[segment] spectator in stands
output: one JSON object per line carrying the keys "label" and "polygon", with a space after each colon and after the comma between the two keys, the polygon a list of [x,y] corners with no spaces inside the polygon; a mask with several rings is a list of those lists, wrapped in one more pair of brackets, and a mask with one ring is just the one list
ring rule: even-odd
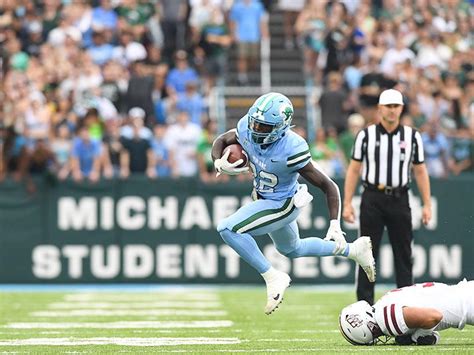
{"label": "spectator in stands", "polygon": [[178,93],[176,107],[177,105],[178,110],[185,111],[188,113],[191,122],[200,126],[202,125],[203,120],[205,120],[206,109],[204,100],[201,94],[197,91],[198,87],[198,82],[188,81],[186,84],[186,89],[184,93]]}
{"label": "spectator in stands", "polygon": [[127,79],[124,75],[122,66],[117,62],[113,61],[109,61],[104,65],[102,69],[103,81],[100,86],[100,95],[110,101],[118,111],[124,111],[124,86],[128,84]]}
{"label": "spectator in stands", "polygon": [[321,83],[321,76],[318,71],[317,64],[319,54],[324,50],[325,46],[324,41],[327,33],[326,16],[326,5],[327,1],[315,0],[311,0],[306,3],[304,10],[300,12],[295,25],[295,29],[298,34],[304,41],[304,51],[305,69],[304,67],[305,76],[311,78],[315,77],[315,83]]}
{"label": "spectator in stands", "polygon": [[450,171],[455,175],[458,175],[466,171],[473,171],[474,163],[474,137],[472,136],[467,128],[462,128],[456,132],[454,136],[451,140],[451,158],[449,164]]}
{"label": "spectator in stands", "polygon": [[427,131],[422,133],[422,137],[425,154],[425,160],[429,175],[436,178],[446,178],[448,175],[449,144],[447,138],[439,129],[439,121],[433,120],[427,123]]}
{"label": "spectator in stands", "polygon": [[347,130],[343,131],[339,137],[339,142],[345,158],[346,163],[349,163],[351,159],[352,149],[356,136],[359,131],[365,127],[365,120],[363,116],[358,113],[353,113],[348,118],[348,126]]}
{"label": "spectator in stands", "polygon": [[199,175],[201,180],[205,183],[211,183],[219,181],[227,181],[229,178],[228,174],[224,179],[225,180],[217,179],[216,175],[213,161],[211,156],[212,144],[216,137],[217,129],[217,125],[215,121],[210,119],[203,125],[203,129],[197,148],[197,156],[199,167]]}
{"label": "spectator in stands", "polygon": [[242,85],[249,85],[248,69],[256,67],[259,54],[259,44],[262,39],[268,38],[269,34],[267,16],[261,2],[254,0],[242,0],[233,4],[230,13],[230,26],[232,35],[237,45],[238,55],[238,61],[237,65],[238,75],[238,82]]}
{"label": "spectator in stands", "polygon": [[328,82],[327,89],[323,93],[319,99],[319,104],[321,111],[321,123],[324,128],[335,127],[338,132],[342,132],[347,127],[346,116],[346,112],[350,109],[349,105],[348,96],[342,86],[342,75],[338,72],[331,72],[328,76]]}
{"label": "spectator in stands", "polygon": [[153,152],[150,138],[143,138],[143,125],[138,123],[143,121],[143,118],[134,118],[131,128],[132,128],[131,136],[121,136],[121,142],[123,147],[120,158],[121,172],[121,177],[125,178],[129,176],[130,173],[145,173],[150,178],[155,178],[156,176],[155,160]]}
{"label": "spectator in stands", "polygon": [[176,50],[180,50],[185,48],[185,21],[187,10],[187,1],[183,0],[160,0],[161,5],[160,10],[162,20],[161,25],[164,37],[164,56],[169,59],[171,59]]}
{"label": "spectator in stands", "polygon": [[128,27],[133,33],[134,38],[139,41],[142,40],[144,35],[146,31],[146,24],[149,19],[153,16],[154,12],[154,8],[151,2],[145,2],[134,0],[125,0],[117,7],[116,11],[119,17],[119,27],[124,28]]}
{"label": "spectator in stands", "polygon": [[166,82],[168,94],[171,96],[179,94],[184,93],[186,89],[186,83],[190,81],[198,81],[199,78],[195,70],[189,66],[188,61],[188,57],[187,53],[183,50],[178,50],[175,55],[175,67],[171,69],[168,75]]}
{"label": "spectator in stands", "polygon": [[167,131],[168,127],[163,124],[157,124],[154,128],[154,137],[152,141],[152,148],[154,155],[155,166],[156,168],[156,173],[158,177],[171,177],[173,172],[176,172],[176,169],[173,169],[175,162],[172,153],[168,147],[166,141]]}
{"label": "spectator in stands", "polygon": [[[110,120],[106,122],[105,129],[105,135],[103,139],[103,152],[102,157],[103,173],[104,177],[108,178],[121,176],[124,177],[128,175],[124,168],[123,175],[121,169],[121,160],[124,155],[124,147],[122,143],[120,127],[121,122],[118,120]],[[127,165],[124,161],[123,166]]]}
{"label": "spectator in stands", "polygon": [[141,107],[145,112],[145,120],[148,125],[152,125],[155,121],[154,113],[155,113],[152,95],[154,87],[154,68],[142,62],[134,62],[131,66],[131,76],[128,85],[127,92],[125,96],[125,105],[128,110],[134,107]]}
{"label": "spectator in stands", "polygon": [[295,49],[295,44],[297,32],[295,28],[295,24],[301,11],[302,11],[305,5],[305,0],[279,0],[278,5],[279,9],[283,11],[283,16],[284,34],[285,40],[284,45],[285,49],[290,50]]}
{"label": "spectator in stands", "polygon": [[114,47],[109,43],[108,44],[105,36],[104,29],[97,27],[92,34],[92,45],[88,49],[88,53],[91,57],[92,61],[96,64],[102,66],[106,63],[113,58],[114,51]]}
{"label": "spectator in stands", "polygon": [[111,0],[99,0],[99,6],[95,7],[92,12],[92,26],[100,26],[106,29],[111,30],[116,30],[118,23],[118,14],[114,11]]}
{"label": "spectator in stands", "polygon": [[189,117],[187,111],[179,111],[177,117],[177,122],[169,127],[166,136],[166,146],[169,147],[170,151],[173,156],[175,163],[174,167],[173,176],[186,177],[190,177],[194,176],[198,173],[197,152],[197,144],[199,140],[201,132],[201,127],[189,121]]}
{"label": "spectator in stands", "polygon": [[72,176],[75,181],[81,181],[85,178],[87,178],[92,182],[97,182],[100,176],[101,154],[102,150],[100,141],[91,138],[88,127],[81,125],[77,130],[77,134],[73,141],[73,144],[71,158],[71,172]]}
{"label": "spectator in stands", "polygon": [[226,70],[227,66],[227,52],[232,42],[232,38],[229,32],[228,26],[226,25],[224,15],[219,8],[214,8],[209,22],[204,25],[200,34],[200,40],[199,45],[202,50],[204,57],[204,74],[205,86],[204,90],[207,94],[210,89],[215,86],[217,78],[222,77]]}
{"label": "spectator in stands", "polygon": [[327,135],[324,128],[317,129],[315,141],[310,146],[310,151],[313,161],[317,163],[328,176],[333,177],[343,176],[344,170],[343,155],[338,146],[337,142],[334,138],[335,131],[334,128],[329,128],[328,131],[332,130],[331,136]]}
{"label": "spectator in stands", "polygon": [[51,147],[53,154],[54,152],[55,159],[54,159],[57,165],[57,175],[60,180],[64,180],[69,176],[71,168],[71,162],[70,162],[72,150],[72,146],[70,130],[66,123],[61,123],[56,127],[56,131],[54,136],[51,142]]}
{"label": "spectator in stands", "polygon": [[133,107],[128,114],[128,119],[127,124],[121,127],[120,135],[124,138],[128,139],[132,139],[136,134],[141,138],[151,141],[153,136],[152,132],[149,128],[144,125],[145,116],[146,116],[145,112],[142,108],[138,107]]}

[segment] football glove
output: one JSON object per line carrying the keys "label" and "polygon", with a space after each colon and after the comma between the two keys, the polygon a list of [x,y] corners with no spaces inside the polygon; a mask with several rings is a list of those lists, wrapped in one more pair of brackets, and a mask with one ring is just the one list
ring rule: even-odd
{"label": "football glove", "polygon": [[345,234],[341,229],[339,220],[331,220],[330,222],[330,226],[324,240],[331,241],[331,240],[335,242],[336,246],[334,252],[335,255],[341,254],[345,251],[347,244],[347,243],[344,236]]}
{"label": "football glove", "polygon": [[221,158],[215,160],[214,165],[216,172],[216,178],[223,173],[230,175],[237,175],[244,172],[247,172],[249,168],[247,166],[238,168],[238,166],[243,163],[243,159],[240,159],[232,163],[229,162],[228,159],[230,152],[229,148]]}

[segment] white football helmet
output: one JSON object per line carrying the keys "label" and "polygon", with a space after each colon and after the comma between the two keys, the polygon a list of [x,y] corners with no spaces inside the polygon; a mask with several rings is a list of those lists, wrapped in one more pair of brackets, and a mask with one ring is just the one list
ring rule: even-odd
{"label": "white football helmet", "polygon": [[339,322],[340,330],[344,338],[353,345],[372,345],[376,343],[378,337],[383,334],[376,322],[374,316],[374,309],[365,301],[359,301],[348,306],[343,309],[339,317]]}

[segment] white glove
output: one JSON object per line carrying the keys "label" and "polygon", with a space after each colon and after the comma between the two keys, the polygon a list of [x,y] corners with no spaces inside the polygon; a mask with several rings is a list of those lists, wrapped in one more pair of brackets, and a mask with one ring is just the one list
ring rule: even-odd
{"label": "white glove", "polygon": [[221,158],[217,159],[214,161],[214,165],[216,172],[216,177],[224,173],[228,175],[237,175],[244,172],[247,172],[249,168],[247,166],[245,167],[237,168],[239,167],[236,167],[243,163],[243,159],[238,160],[233,163],[228,162],[227,158],[228,159],[230,152],[229,148],[223,155]]}
{"label": "white glove", "polygon": [[330,226],[324,240],[332,240],[336,243],[336,247],[334,251],[335,256],[336,255],[341,254],[345,251],[347,244],[347,243],[344,236],[345,234],[341,229],[339,220],[331,220],[330,222]]}

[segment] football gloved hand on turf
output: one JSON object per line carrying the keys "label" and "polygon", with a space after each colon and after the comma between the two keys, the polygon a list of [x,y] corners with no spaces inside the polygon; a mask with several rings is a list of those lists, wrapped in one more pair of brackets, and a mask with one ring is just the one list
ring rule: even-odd
{"label": "football gloved hand on turf", "polygon": [[341,254],[345,251],[347,244],[346,240],[345,239],[345,234],[341,229],[339,220],[331,220],[330,222],[330,226],[324,240],[333,241],[336,243],[336,247],[334,251],[334,255]]}
{"label": "football gloved hand on turf", "polygon": [[222,172],[228,175],[237,175],[244,172],[247,172],[249,168],[247,167],[237,167],[244,162],[242,158],[232,163],[229,162],[228,159],[230,152],[230,150],[226,150],[222,157],[214,161],[214,165],[216,172],[216,176],[220,176]]}

